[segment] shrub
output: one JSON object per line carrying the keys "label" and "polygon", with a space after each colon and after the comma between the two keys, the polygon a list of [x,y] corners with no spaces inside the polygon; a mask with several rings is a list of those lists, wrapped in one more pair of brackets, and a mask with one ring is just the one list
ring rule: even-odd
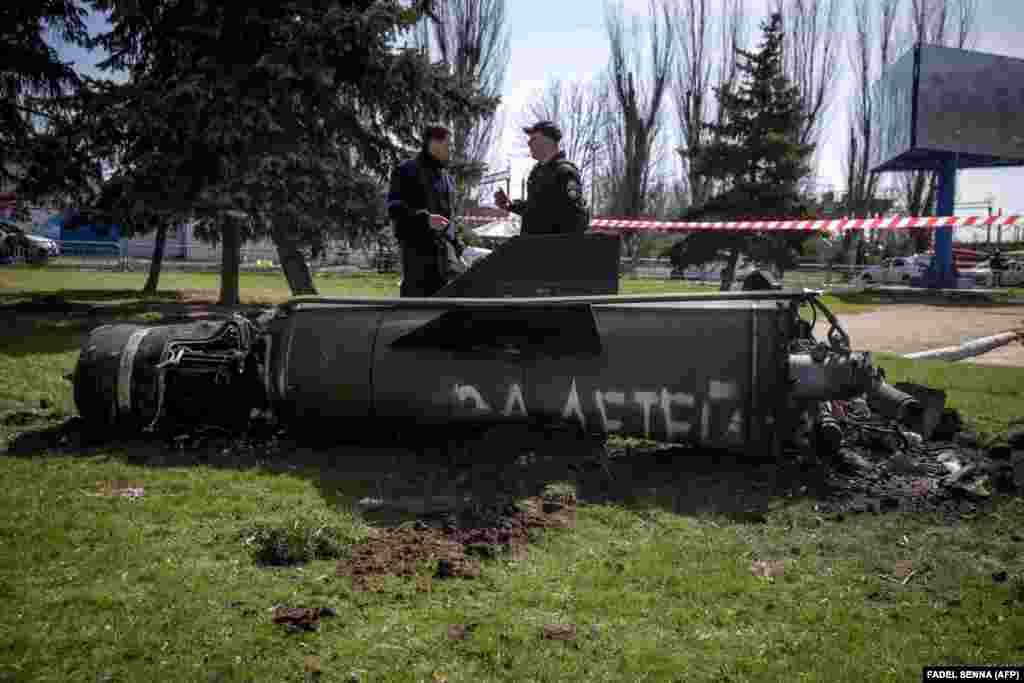
{"label": "shrub", "polygon": [[353,529],[347,529],[324,518],[297,517],[282,524],[257,523],[241,532],[241,539],[255,562],[262,565],[281,566],[298,564],[318,559],[335,559],[344,556],[349,546],[360,539],[360,535]]}

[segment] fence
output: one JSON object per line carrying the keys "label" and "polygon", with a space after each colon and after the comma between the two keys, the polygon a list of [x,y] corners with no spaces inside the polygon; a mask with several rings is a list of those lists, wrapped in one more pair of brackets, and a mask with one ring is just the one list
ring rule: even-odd
{"label": "fence", "polygon": [[[139,256],[146,242],[139,240],[121,242],[55,241],[59,248],[59,255],[49,257],[45,262],[49,267],[88,270],[143,271],[149,269],[150,259]],[[401,271],[396,252],[376,249],[349,249],[339,245],[332,245],[321,258],[307,261],[311,271],[340,273],[363,272],[395,273]],[[718,268],[691,268],[678,273],[667,258],[641,258],[634,269],[631,259],[623,259],[619,265],[622,278],[661,280],[680,280],[716,288],[721,280]],[[863,268],[856,266],[827,266],[814,264],[800,266],[785,273],[782,283],[787,287],[819,289],[851,283]],[[190,250],[185,259],[182,254],[165,254],[162,266],[163,271],[219,272],[221,265],[221,248],[204,245],[201,249]],[[242,246],[240,269],[245,272],[279,271],[279,257],[275,248],[263,246]],[[147,243],[151,254],[152,240]]]}
{"label": "fence", "polygon": [[[198,242],[183,243],[169,238],[164,249],[164,263],[180,262],[184,261],[196,263],[221,263],[222,249],[220,245],[216,246]],[[267,260],[274,261],[278,260],[277,248],[272,244],[265,242],[243,244],[240,250],[242,264]],[[123,241],[123,248],[128,259],[149,262],[154,250],[154,241],[150,239],[133,239]]]}
{"label": "fence", "polygon": [[69,241],[49,240],[49,244],[37,241],[33,242],[27,247],[22,246],[16,249],[12,263],[29,263],[56,268],[106,270],[126,270],[126,261],[124,251],[118,243],[107,241],[98,242],[90,241]]}
{"label": "fence", "polygon": [[[634,269],[630,259],[623,259],[620,264],[620,272],[623,278],[665,280],[673,279],[712,286],[718,286],[720,282],[720,269],[714,267],[696,268],[689,268],[680,273],[674,268],[668,258],[641,258]],[[863,266],[836,265],[831,267],[824,264],[803,264],[784,273],[783,284],[787,287],[820,289],[835,285],[846,285],[852,283],[863,270]]]}
{"label": "fence", "polygon": [[[57,245],[57,251],[42,257],[42,251],[38,252],[39,258],[27,258],[22,253],[17,260],[44,264],[52,268],[74,270],[140,271],[149,269],[154,242],[141,240],[119,241],[50,240]],[[306,259],[310,269],[315,272],[351,272],[362,271],[397,272],[398,266],[394,253],[380,250],[348,249],[340,245],[331,245],[319,259]],[[185,255],[180,249],[171,249],[165,252],[162,271],[220,272],[222,252],[220,247],[204,245],[196,248],[190,247]],[[247,272],[260,272],[280,270],[277,248],[264,246],[243,246],[240,251],[240,269]]]}
{"label": "fence", "polygon": [[108,241],[90,241],[72,240],[64,241],[54,240],[58,246],[60,252],[56,255],[51,255],[47,262],[48,266],[57,268],[78,269],[114,270],[127,270],[126,254],[121,243]]}

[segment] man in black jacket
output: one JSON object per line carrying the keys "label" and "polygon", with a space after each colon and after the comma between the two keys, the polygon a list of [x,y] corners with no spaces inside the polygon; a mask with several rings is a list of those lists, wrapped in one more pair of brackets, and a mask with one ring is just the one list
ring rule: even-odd
{"label": "man in black jacket", "polygon": [[1002,284],[1002,278],[1003,272],[1006,268],[1006,264],[1004,258],[1000,249],[996,249],[990,260],[990,269],[992,273],[992,286],[999,288]]}
{"label": "man in black jacket", "polygon": [[590,217],[583,194],[580,172],[559,148],[562,133],[557,125],[550,121],[541,121],[523,130],[528,135],[531,155],[538,162],[531,171],[528,179],[526,200],[511,201],[500,188],[494,195],[496,205],[501,209],[522,215],[521,234],[532,235],[584,233],[588,228]]}
{"label": "man in black jacket", "polygon": [[450,156],[450,130],[441,125],[432,125],[425,128],[420,155],[401,164],[393,172],[387,197],[388,214],[394,222],[396,239],[400,242],[403,275],[400,293],[401,297],[430,297],[445,285],[449,275],[446,241],[452,245],[457,254],[461,254],[452,223],[452,212],[454,204],[454,182],[445,169]]}

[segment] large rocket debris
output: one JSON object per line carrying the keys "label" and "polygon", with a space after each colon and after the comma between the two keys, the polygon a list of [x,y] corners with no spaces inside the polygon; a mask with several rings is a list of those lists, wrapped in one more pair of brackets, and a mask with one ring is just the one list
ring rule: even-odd
{"label": "large rocket debris", "polygon": [[[255,411],[268,413],[285,426],[327,430],[364,429],[368,420],[457,427],[521,423],[570,423],[591,434],[615,433],[743,451],[773,452],[795,440],[834,453],[843,439],[828,403],[868,394],[888,418],[913,423],[919,411],[917,400],[887,384],[866,353],[853,352],[844,329],[812,291],[757,291],[707,295],[615,296],[617,251],[606,236],[520,237],[510,249],[498,249],[432,299],[295,299],[253,320],[241,316],[172,325],[121,325],[100,327],[85,340],[74,377],[76,403],[83,418],[95,424],[153,430],[163,423],[241,424]],[[824,315],[831,325],[825,340],[816,340],[802,314]],[[549,254],[569,251],[575,255],[556,281]]]}

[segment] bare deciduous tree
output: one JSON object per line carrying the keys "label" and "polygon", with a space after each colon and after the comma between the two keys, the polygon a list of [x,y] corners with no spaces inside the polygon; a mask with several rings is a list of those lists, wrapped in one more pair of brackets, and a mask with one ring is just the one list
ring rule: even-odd
{"label": "bare deciduous tree", "polygon": [[838,76],[837,60],[842,49],[843,34],[839,29],[839,21],[843,8],[842,0],[776,0],[777,11],[783,16],[785,36],[784,69],[791,82],[797,86],[803,99],[806,118],[800,140],[802,144],[817,144],[828,119],[829,108],[835,94]]}
{"label": "bare deciduous tree", "polygon": [[675,219],[688,207],[688,197],[686,192],[685,183],[681,178],[671,175],[665,175],[654,178],[648,191],[646,215],[654,219],[667,220]]}
{"label": "bare deciduous tree", "polygon": [[[746,14],[743,0],[725,0],[720,14],[712,15],[708,8],[709,0],[677,0],[674,9],[674,19],[677,25],[678,53],[672,82],[679,133],[683,144],[678,150],[683,168],[683,175],[691,206],[701,206],[715,191],[710,181],[695,171],[690,163],[690,154],[708,144],[708,133],[701,124],[709,120],[721,123],[721,110],[716,108],[712,93],[715,88],[733,81],[736,75],[736,48],[741,47],[746,35]],[[713,36],[713,29],[717,26],[717,34]]]}
{"label": "bare deciduous tree", "polygon": [[869,211],[878,190],[879,177],[869,172],[873,149],[878,143],[874,122],[875,106],[872,90],[873,84],[894,59],[893,44],[900,0],[854,0],[854,29],[850,52],[850,62],[855,90],[851,99],[848,147],[846,152],[847,172],[846,210],[853,215],[862,215]]}
{"label": "bare deciduous tree", "polygon": [[[496,173],[508,169],[508,160],[502,148],[503,146],[502,134],[505,128],[507,109],[503,104],[496,111],[494,115],[492,143],[489,152],[484,159],[489,173]],[[497,186],[492,182],[487,184],[480,183],[468,189],[466,195],[477,205],[491,196]],[[494,181],[500,183],[504,188],[504,181]],[[464,209],[469,207],[464,205]]]}
{"label": "bare deciduous tree", "polygon": [[[657,137],[662,130],[662,108],[673,71],[676,45],[671,7],[666,0],[651,0],[649,20],[645,42],[640,21],[635,18],[627,29],[623,6],[606,6],[606,27],[611,55],[608,76],[612,114],[607,128],[608,182],[610,193],[609,214],[626,217],[643,215],[655,157]],[[632,236],[623,241],[634,262],[639,256],[638,241]],[[644,51],[649,62],[649,69],[642,69]]]}
{"label": "bare deciduous tree", "polygon": [[[484,96],[496,97],[501,95],[510,54],[509,39],[506,27],[506,0],[446,0],[435,4],[427,19],[418,28],[414,37],[415,43],[422,49],[432,50],[463,83],[476,82]],[[457,202],[460,205],[484,170],[492,151],[500,117],[490,116],[482,118],[458,118],[452,122],[452,158],[451,169],[459,187]]]}
{"label": "bare deciduous tree", "polygon": [[524,127],[540,120],[550,120],[557,123],[563,134],[561,146],[567,158],[575,163],[580,170],[584,180],[588,185],[593,182],[595,168],[605,160],[606,154],[602,139],[602,133],[608,117],[608,93],[599,80],[589,82],[552,79],[545,86],[525,107],[520,118]]}
{"label": "bare deciduous tree", "polygon": [[606,20],[611,55],[609,76],[615,125],[610,127],[619,139],[615,150],[621,157],[622,173],[615,196],[613,213],[624,216],[639,216],[642,212],[652,153],[661,118],[662,108],[674,60],[674,30],[671,14],[666,4],[652,0],[647,49],[650,62],[650,74],[642,73],[641,25],[635,19],[628,34],[621,4],[617,11],[608,8]]}
{"label": "bare deciduous tree", "polygon": [[[853,33],[849,54],[854,93],[850,99],[850,122],[846,153],[846,186],[845,209],[848,214],[862,216],[871,213],[879,187],[880,176],[870,173],[870,164],[879,141],[875,124],[876,108],[873,89],[875,82],[896,57],[897,21],[901,0],[853,0]],[[856,258],[859,233],[850,233],[844,238],[842,252],[848,265],[853,265]]]}

